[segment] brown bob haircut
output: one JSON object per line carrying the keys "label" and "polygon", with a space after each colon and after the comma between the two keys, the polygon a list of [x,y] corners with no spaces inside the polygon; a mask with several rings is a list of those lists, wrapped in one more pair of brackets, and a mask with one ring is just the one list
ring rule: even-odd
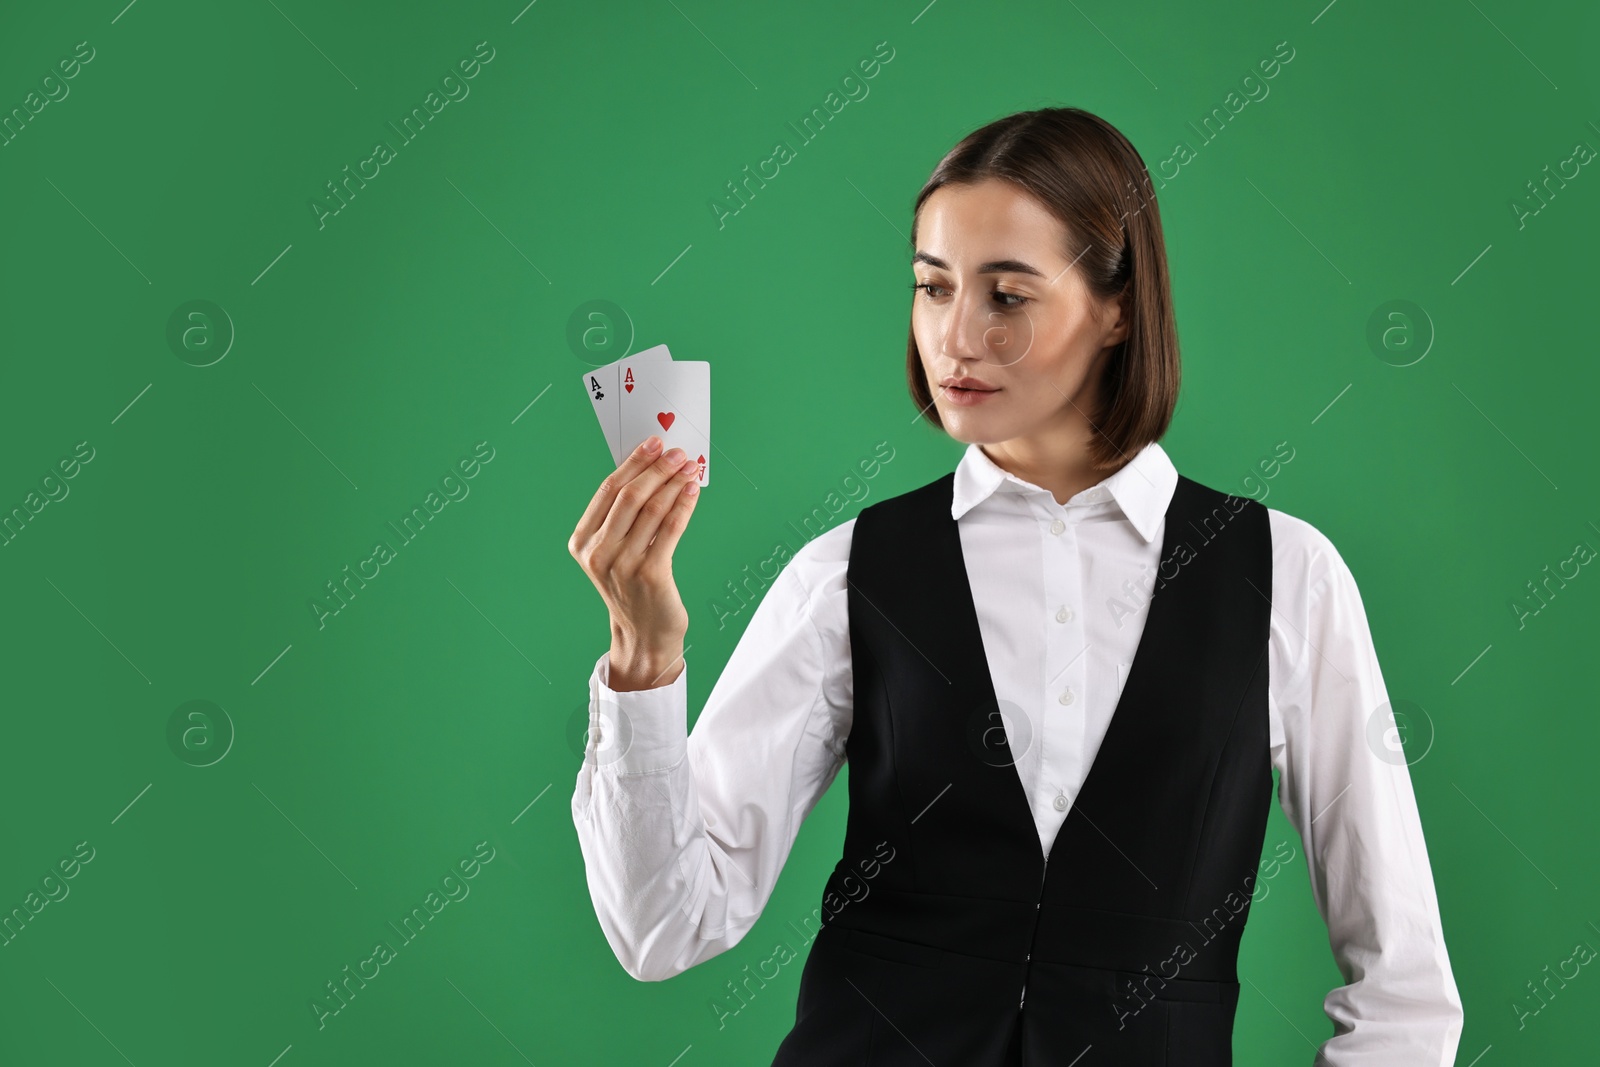
{"label": "brown bob haircut", "polygon": [[[1164,435],[1175,408],[1180,382],[1179,351],[1162,230],[1151,179],[1139,153],[1114,126],[1087,111],[1068,107],[1019,112],[991,122],[966,136],[941,159],[915,200],[910,243],[915,252],[917,219],[927,198],[941,186],[1001,179],[1028,193],[1063,224],[1070,244],[1063,252],[1093,294],[1103,299],[1123,298],[1129,334],[1107,360],[1101,386],[1102,410],[1086,413],[1097,432],[1090,445],[1090,462],[1095,469],[1110,469],[1124,464],[1142,447]],[[907,379],[912,399],[929,423],[943,429],[922,365],[914,331],[908,328]]]}

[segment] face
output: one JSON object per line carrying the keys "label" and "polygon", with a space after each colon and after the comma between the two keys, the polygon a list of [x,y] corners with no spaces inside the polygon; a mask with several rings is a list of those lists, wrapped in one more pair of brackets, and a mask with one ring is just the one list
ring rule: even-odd
{"label": "face", "polygon": [[[1094,300],[1068,256],[1065,227],[1030,195],[1008,182],[991,179],[973,185],[944,185],[925,200],[918,224],[918,245],[912,265],[919,288],[914,295],[912,327],[930,391],[945,431],[960,442],[988,444],[1089,432],[1087,418],[1098,402],[1097,384],[1110,350],[1127,336],[1127,325],[1116,302]],[[972,390],[949,385],[962,378]]]}

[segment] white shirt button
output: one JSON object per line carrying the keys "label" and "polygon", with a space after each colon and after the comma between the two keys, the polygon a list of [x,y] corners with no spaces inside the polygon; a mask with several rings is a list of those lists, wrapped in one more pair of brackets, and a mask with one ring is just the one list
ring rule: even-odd
{"label": "white shirt button", "polygon": [[1073,616],[1073,611],[1068,607],[1064,605],[1059,608],[1055,617],[1058,622],[1068,622]]}
{"label": "white shirt button", "polygon": [[1065,528],[1063,520],[1057,519],[1051,523],[1050,532],[1054,535],[1058,535],[1062,533]]}
{"label": "white shirt button", "polygon": [[1064,811],[1068,806],[1068,800],[1064,795],[1059,794],[1054,798],[1053,805],[1057,811]]}
{"label": "white shirt button", "polygon": [[1071,704],[1075,698],[1074,692],[1070,687],[1061,692],[1058,699],[1060,703],[1064,705]]}

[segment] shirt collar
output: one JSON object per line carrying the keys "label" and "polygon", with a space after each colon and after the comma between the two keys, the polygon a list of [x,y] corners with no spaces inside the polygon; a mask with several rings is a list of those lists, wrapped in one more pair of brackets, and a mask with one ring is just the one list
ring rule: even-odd
{"label": "shirt collar", "polygon": [[1160,444],[1152,441],[1143,447],[1128,463],[1104,480],[1072,496],[1065,505],[1057,504],[1050,491],[1019,478],[995,464],[976,443],[969,443],[955,472],[951,513],[955,520],[999,491],[1022,494],[1036,504],[1060,514],[1068,509],[1113,500],[1147,543],[1153,541],[1175,490],[1178,473]]}

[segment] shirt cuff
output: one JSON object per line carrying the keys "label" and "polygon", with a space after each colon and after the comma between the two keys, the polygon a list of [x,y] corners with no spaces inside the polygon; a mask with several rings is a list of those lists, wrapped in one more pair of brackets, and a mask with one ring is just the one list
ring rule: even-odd
{"label": "shirt cuff", "polygon": [[599,769],[622,775],[667,771],[683,760],[687,749],[686,692],[687,662],[672,683],[649,689],[621,692],[609,688],[609,650],[598,659],[591,676],[589,741],[584,759]]}

